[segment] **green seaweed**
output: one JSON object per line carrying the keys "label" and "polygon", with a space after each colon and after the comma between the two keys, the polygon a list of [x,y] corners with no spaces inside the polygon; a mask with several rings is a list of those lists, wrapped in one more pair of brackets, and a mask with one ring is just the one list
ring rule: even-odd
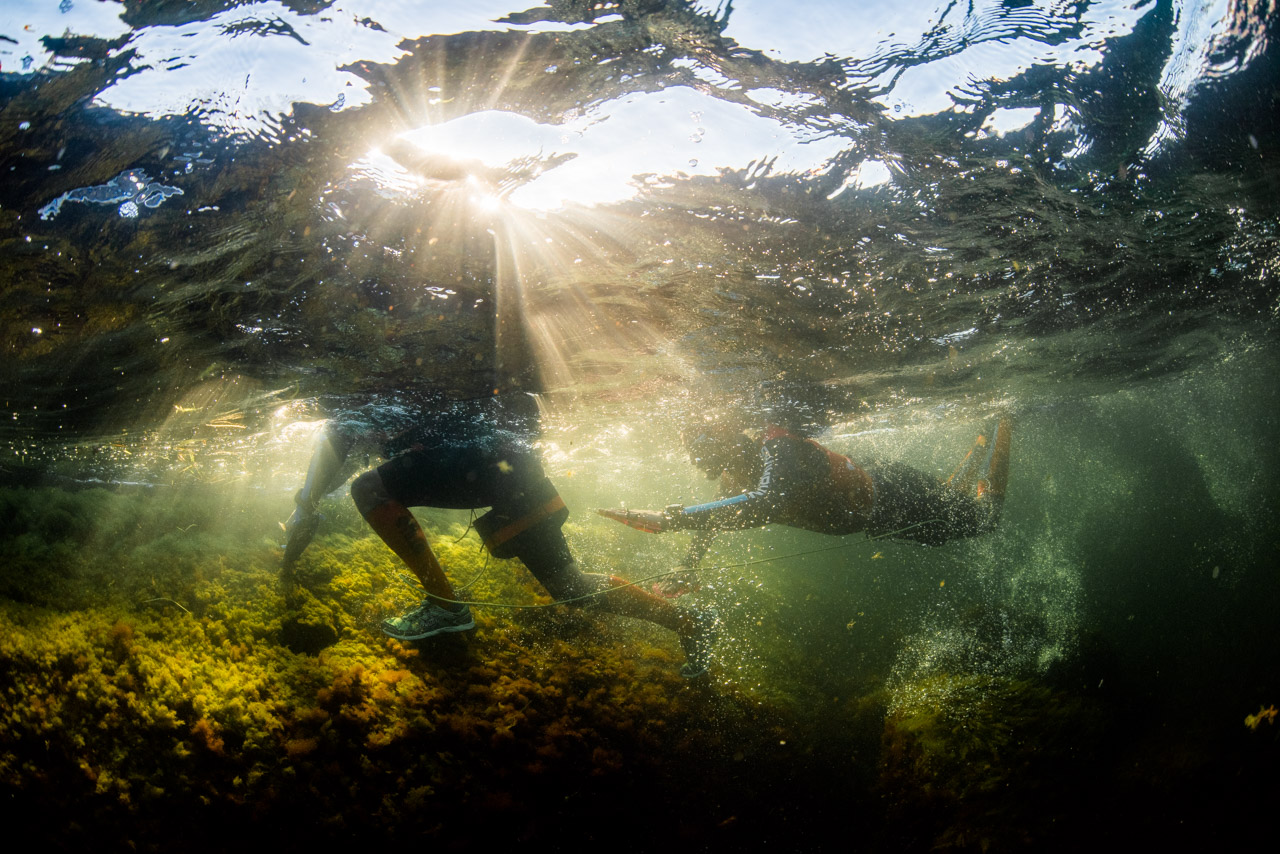
{"label": "green seaweed", "polygon": [[1061,828],[1062,819],[1076,815],[1086,794],[1077,790],[1081,769],[1096,763],[1105,718],[1097,705],[1031,680],[960,673],[929,676],[898,688],[884,725],[880,785],[899,820],[933,834],[933,847],[1006,850],[1046,843]]}
{"label": "green seaweed", "polygon": [[[0,794],[31,816],[78,815],[77,823],[41,825],[54,844],[72,844],[80,833],[115,834],[139,847],[163,847],[169,833],[191,842],[190,826],[213,834],[196,845],[224,843],[209,816],[260,820],[316,840],[360,829],[386,839],[427,834],[457,841],[454,817],[523,827],[538,810],[551,815],[596,810],[636,780],[662,781],[672,772],[668,757],[694,755],[731,762],[734,755],[765,755],[784,717],[732,682],[715,691],[690,685],[677,674],[683,656],[673,635],[632,621],[567,608],[477,609],[478,632],[416,647],[387,639],[377,621],[415,601],[420,592],[391,552],[372,535],[322,534],[287,582],[277,572],[280,549],[262,535],[262,523],[231,514],[186,523],[181,498],[162,508],[144,495],[33,490],[0,493],[23,517],[10,528],[5,550],[23,549],[21,582],[7,569],[0,607]],[[455,523],[435,539],[438,555],[469,597],[507,603],[544,604],[549,601],[518,563],[492,560]]]}

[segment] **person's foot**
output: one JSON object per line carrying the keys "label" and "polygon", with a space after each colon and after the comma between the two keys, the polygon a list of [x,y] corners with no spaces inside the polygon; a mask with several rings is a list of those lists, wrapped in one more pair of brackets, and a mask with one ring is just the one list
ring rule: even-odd
{"label": "person's foot", "polygon": [[686,661],[679,672],[687,679],[696,679],[707,673],[710,664],[711,652],[719,633],[719,617],[714,609],[700,609],[691,611],[690,629],[680,633],[680,641],[686,656]]}
{"label": "person's foot", "polygon": [[439,606],[429,600],[424,600],[418,607],[401,616],[382,620],[381,629],[386,635],[399,640],[420,640],[444,633],[462,632],[475,628],[475,623],[467,606],[462,606],[456,611]]}

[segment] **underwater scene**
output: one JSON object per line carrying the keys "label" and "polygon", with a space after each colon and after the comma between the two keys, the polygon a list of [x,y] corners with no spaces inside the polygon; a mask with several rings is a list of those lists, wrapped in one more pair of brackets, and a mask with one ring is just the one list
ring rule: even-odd
{"label": "underwater scene", "polygon": [[1276,0],[547,0],[4,0],[0,12],[0,810],[7,836],[52,850],[217,851],[342,843],[452,850],[523,842],[566,851],[927,851],[1239,850],[1275,844],[1280,780],[1280,15]]}

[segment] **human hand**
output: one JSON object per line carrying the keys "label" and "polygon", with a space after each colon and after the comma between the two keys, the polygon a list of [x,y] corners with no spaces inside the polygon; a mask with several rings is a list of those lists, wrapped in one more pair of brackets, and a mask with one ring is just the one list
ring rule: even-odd
{"label": "human hand", "polygon": [[660,512],[643,510],[607,509],[598,509],[597,514],[645,532],[652,533],[660,533],[667,529],[667,520],[665,514]]}

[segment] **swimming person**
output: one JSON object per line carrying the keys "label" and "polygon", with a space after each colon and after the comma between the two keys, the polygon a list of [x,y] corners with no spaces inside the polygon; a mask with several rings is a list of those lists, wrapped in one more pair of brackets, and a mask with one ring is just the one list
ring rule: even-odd
{"label": "swimming person", "polygon": [[1008,479],[1011,429],[1008,419],[1000,419],[992,442],[982,435],[950,478],[944,481],[898,462],[871,462],[863,465],[776,425],[768,425],[759,436],[749,436],[738,422],[723,421],[696,426],[684,432],[684,442],[694,465],[721,484],[722,499],[693,506],[673,505],[662,511],[603,509],[598,513],[643,531],[654,533],[688,530],[697,532],[679,571],[655,590],[673,597],[697,589],[696,570],[718,530],[754,528],[776,523],[832,535],[859,533],[934,545],[991,531],[1000,518]]}
{"label": "swimming person", "polygon": [[[382,621],[383,633],[408,642],[475,628],[469,606],[455,602],[455,593],[410,507],[419,506],[458,509],[492,508],[473,522],[487,549],[496,558],[518,558],[556,601],[646,620],[676,632],[687,658],[680,673],[691,680],[707,672],[717,622],[713,611],[682,607],[613,576],[584,572],[572,555],[561,529],[570,512],[546,474],[533,444],[539,431],[536,399],[523,391],[422,408],[413,426],[396,437],[386,448],[387,462],[356,477],[350,491],[358,510],[374,531],[416,576],[426,593],[421,603],[405,614]],[[353,441],[341,427],[327,432],[318,445],[290,524],[284,562],[287,570],[295,564],[315,529],[315,504],[326,490],[341,484],[346,451]]]}

